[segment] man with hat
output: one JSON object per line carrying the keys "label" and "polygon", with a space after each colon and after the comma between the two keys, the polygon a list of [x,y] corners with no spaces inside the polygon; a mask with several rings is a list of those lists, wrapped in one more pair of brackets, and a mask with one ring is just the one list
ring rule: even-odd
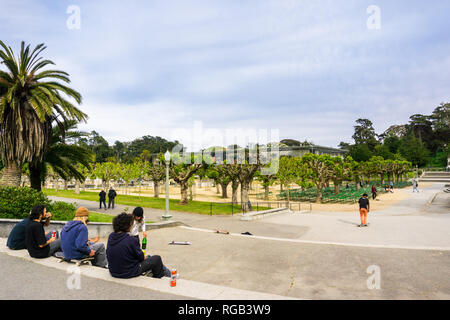
{"label": "man with hat", "polygon": [[65,259],[69,260],[74,259],[78,260],[88,257],[86,256],[94,257],[92,264],[101,267],[107,268],[106,250],[103,243],[98,243],[98,237],[92,240],[88,236],[88,228],[87,228],[89,213],[88,209],[84,207],[81,207],[77,209],[74,219],[66,224],[61,231],[61,247]]}

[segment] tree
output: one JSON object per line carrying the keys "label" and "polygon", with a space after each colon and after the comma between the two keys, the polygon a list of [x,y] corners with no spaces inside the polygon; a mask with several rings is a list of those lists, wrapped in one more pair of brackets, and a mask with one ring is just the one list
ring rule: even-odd
{"label": "tree", "polygon": [[0,181],[1,185],[20,186],[21,167],[25,163],[41,163],[52,136],[52,121],[60,123],[60,118],[64,120],[75,119],[79,121],[85,121],[87,116],[68,100],[62,94],[80,104],[82,99],[78,92],[60,82],[66,83],[70,82],[68,73],[58,70],[41,70],[46,66],[54,64],[51,60],[42,60],[41,52],[47,48],[43,44],[39,44],[30,53],[30,46],[22,42],[20,53],[17,60],[12,50],[1,41],[0,62],[6,66],[7,71],[0,70],[0,157],[5,167]]}
{"label": "tree", "polygon": [[76,121],[68,121],[63,124],[63,128],[56,126],[53,129],[53,134],[50,143],[47,147],[41,162],[36,161],[33,163],[29,163],[29,175],[31,187],[40,192],[42,183],[46,180],[48,168],[52,168],[60,177],[66,181],[73,178],[78,182],[83,182],[86,177],[85,173],[80,168],[80,166],[89,168],[91,163],[94,159],[94,154],[89,150],[74,144],[66,144],[66,138],[77,137],[84,134],[76,130]]}
{"label": "tree", "polygon": [[364,144],[359,144],[361,145],[352,146],[350,150],[350,155],[355,161],[362,162],[367,161],[371,158],[373,154],[368,145]]}
{"label": "tree", "polygon": [[286,187],[287,199],[288,204],[288,208],[290,208],[290,185],[296,181],[298,177],[297,172],[298,174],[298,166],[299,158],[287,157],[284,156],[279,159],[278,170],[276,174],[277,178],[281,181],[279,182]]}
{"label": "tree", "polygon": [[340,192],[339,188],[343,181],[346,180],[351,180],[352,170],[352,161],[351,157],[348,157],[345,162],[341,157],[332,157],[332,162],[334,163],[334,167],[333,167],[331,172],[330,173],[330,177],[333,182],[335,195],[336,195]]}
{"label": "tree", "polygon": [[274,159],[269,163],[263,167],[267,170],[272,170],[267,174],[262,174],[260,169],[257,171],[255,175],[256,179],[260,181],[261,184],[264,189],[264,200],[269,200],[269,187],[271,186],[278,180],[277,171],[279,167],[278,159]]}
{"label": "tree", "polygon": [[222,198],[228,198],[227,189],[231,181],[231,179],[227,172],[227,170],[224,165],[211,165],[207,168],[206,173],[207,177],[214,180],[216,184],[220,185],[221,186],[222,194]]}
{"label": "tree", "polygon": [[181,191],[181,195],[180,204],[183,205],[188,204],[188,197],[187,193],[188,189],[188,184],[189,180],[198,170],[204,166],[203,158],[201,160],[201,155],[195,156],[191,154],[182,158],[179,154],[172,154],[169,169],[171,178],[180,185]]}
{"label": "tree", "polygon": [[326,184],[332,175],[334,163],[330,155],[319,155],[308,153],[302,156],[301,161],[305,166],[307,173],[308,177],[317,188],[317,194],[316,203],[320,203],[322,200],[322,191]]}
{"label": "tree", "polygon": [[373,123],[368,119],[356,119],[357,126],[354,126],[355,131],[352,137],[354,140],[356,145],[364,144],[368,146],[371,151],[373,151],[375,147],[378,143],[376,137],[377,136],[373,127]]}
{"label": "tree", "polygon": [[399,149],[400,154],[406,159],[412,163],[412,165],[421,167],[426,165],[429,160],[430,153],[423,143],[417,138],[412,134],[408,135],[410,136],[404,138],[401,145]]}
{"label": "tree", "polygon": [[160,182],[164,180],[166,176],[165,167],[160,160],[161,156],[162,157],[162,153],[157,159],[147,167],[146,173],[149,179],[153,182],[154,190],[154,197],[157,198],[159,197],[159,188]]}
{"label": "tree", "polygon": [[109,186],[110,180],[114,179],[118,179],[120,175],[120,164],[111,162],[98,162],[94,164],[93,174],[94,176],[102,180],[102,189],[109,188]]}

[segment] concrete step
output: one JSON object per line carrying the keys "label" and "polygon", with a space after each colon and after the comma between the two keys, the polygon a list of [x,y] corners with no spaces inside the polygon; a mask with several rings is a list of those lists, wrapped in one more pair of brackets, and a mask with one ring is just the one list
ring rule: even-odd
{"label": "concrete step", "polygon": [[446,183],[450,183],[450,178],[437,178],[439,177],[434,178],[430,178],[424,177],[426,178],[419,178],[419,182],[437,182]]}

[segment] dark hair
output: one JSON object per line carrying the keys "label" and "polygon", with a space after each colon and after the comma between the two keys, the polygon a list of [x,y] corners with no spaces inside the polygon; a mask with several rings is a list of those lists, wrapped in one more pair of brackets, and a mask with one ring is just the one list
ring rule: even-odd
{"label": "dark hair", "polygon": [[142,207],[137,207],[133,210],[132,214],[137,217],[143,217],[143,214],[144,212]]}
{"label": "dark hair", "polygon": [[133,216],[124,212],[114,217],[113,222],[113,226],[114,232],[128,232],[132,224],[133,220]]}
{"label": "dark hair", "polygon": [[364,192],[363,197],[368,197],[368,195],[369,194],[365,193]]}
{"label": "dark hair", "polygon": [[44,209],[47,207],[44,205],[35,205],[31,210],[29,217],[31,221],[32,220],[39,219],[40,215],[42,215],[44,213]]}

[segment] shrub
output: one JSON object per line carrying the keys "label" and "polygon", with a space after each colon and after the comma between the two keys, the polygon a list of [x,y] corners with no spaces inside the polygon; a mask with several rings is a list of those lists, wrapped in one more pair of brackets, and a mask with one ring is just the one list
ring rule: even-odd
{"label": "shrub", "polygon": [[76,208],[74,204],[60,201],[54,201],[47,207],[47,211],[51,212],[52,216],[51,220],[66,221],[72,220],[75,216]]}
{"label": "shrub", "polygon": [[0,187],[0,218],[13,219],[23,219],[29,216],[31,209],[36,205],[41,204],[46,205],[48,211],[52,212],[52,220],[58,220],[65,221],[72,220],[76,212],[76,208],[74,204],[57,201],[51,202],[43,193],[28,187]]}
{"label": "shrub", "polygon": [[28,187],[0,187],[0,218],[18,219],[22,219],[27,218],[33,206],[38,204],[42,204],[47,206],[50,204],[50,200],[42,193]]}

